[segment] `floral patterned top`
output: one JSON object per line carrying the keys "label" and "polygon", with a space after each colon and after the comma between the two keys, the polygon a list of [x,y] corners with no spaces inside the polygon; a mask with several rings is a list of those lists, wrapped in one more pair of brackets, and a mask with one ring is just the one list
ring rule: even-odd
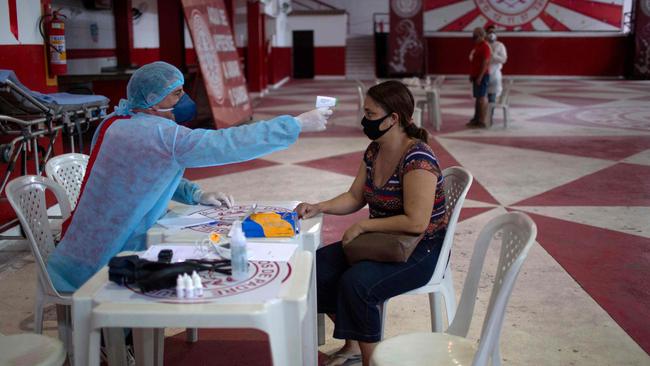
{"label": "floral patterned top", "polygon": [[382,218],[404,214],[403,191],[402,181],[405,174],[416,169],[422,169],[432,172],[438,177],[432,214],[429,225],[425,232],[424,238],[431,238],[436,231],[447,228],[447,218],[445,204],[445,195],[443,187],[443,176],[436,157],[429,145],[423,142],[419,141],[410,146],[403,155],[400,162],[391,176],[383,186],[377,187],[373,181],[374,173],[374,164],[379,151],[379,144],[374,142],[369,145],[364,155],[364,160],[366,167],[366,180],[364,188],[364,197],[369,206],[370,212],[370,218]]}

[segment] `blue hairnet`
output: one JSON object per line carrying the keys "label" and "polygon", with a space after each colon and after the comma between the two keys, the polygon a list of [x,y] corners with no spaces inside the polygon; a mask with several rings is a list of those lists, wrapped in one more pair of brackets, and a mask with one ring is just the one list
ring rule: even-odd
{"label": "blue hairnet", "polygon": [[116,114],[121,115],[131,115],[133,109],[144,109],[152,107],[160,102],[175,89],[184,84],[184,78],[182,73],[174,66],[165,62],[159,61],[142,66],[134,72],[129,81],[127,87],[127,96],[128,100],[121,99],[119,104],[115,109]]}

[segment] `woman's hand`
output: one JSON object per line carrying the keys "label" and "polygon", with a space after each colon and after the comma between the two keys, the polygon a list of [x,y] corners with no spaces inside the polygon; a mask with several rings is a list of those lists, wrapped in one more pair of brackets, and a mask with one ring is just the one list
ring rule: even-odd
{"label": "woman's hand", "polygon": [[313,217],[321,213],[322,211],[318,204],[312,204],[303,202],[298,205],[293,211],[297,212],[300,219],[308,219]]}
{"label": "woman's hand", "polygon": [[353,240],[361,234],[363,234],[365,231],[361,224],[361,222],[357,222],[347,229],[343,236],[342,241],[343,245],[347,244]]}

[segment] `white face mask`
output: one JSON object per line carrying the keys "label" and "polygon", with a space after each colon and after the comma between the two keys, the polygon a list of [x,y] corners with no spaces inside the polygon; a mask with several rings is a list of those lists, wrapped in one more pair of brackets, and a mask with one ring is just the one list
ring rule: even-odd
{"label": "white face mask", "polygon": [[496,41],[497,37],[498,36],[494,33],[489,33],[487,36],[487,38],[489,42],[493,42]]}

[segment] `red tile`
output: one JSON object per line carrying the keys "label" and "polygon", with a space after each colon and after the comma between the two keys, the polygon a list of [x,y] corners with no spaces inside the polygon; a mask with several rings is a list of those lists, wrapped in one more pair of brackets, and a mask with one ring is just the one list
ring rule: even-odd
{"label": "red tile", "polygon": [[461,222],[471,218],[479,215],[483,213],[494,209],[494,207],[463,207],[460,213],[459,217],[458,222]]}
{"label": "red tile", "polygon": [[329,124],[326,131],[320,132],[312,132],[302,133],[300,137],[319,137],[323,138],[328,137],[364,137],[362,129],[355,126],[344,125],[340,124],[336,124],[336,121],[333,116],[333,124]]}
{"label": "red tile", "polygon": [[212,167],[198,168],[189,168],[185,170],[184,177],[191,180],[204,179],[228,174],[237,173],[245,171],[263,168],[279,164],[277,163],[261,159],[257,159],[245,162]]}
{"label": "red tile", "polygon": [[627,234],[528,213],[538,226],[538,234],[537,241],[621,327],[646,351],[650,353],[650,280],[650,239]]}
{"label": "red tile", "polygon": [[511,206],[650,206],[650,166],[646,166],[633,164],[619,163],[555,188],[536,196],[523,200]]}
{"label": "red tile", "polygon": [[325,215],[324,218],[322,234],[322,242],[324,246],[341,240],[342,237],[345,232],[350,226],[359,221],[369,217],[369,212],[367,208],[363,208],[363,209],[352,214],[343,216],[329,215]]}
{"label": "red tile", "polygon": [[[499,205],[499,203],[485,188],[478,180],[475,176],[472,185],[466,198],[478,201],[488,203]],[[438,159],[442,169],[452,166],[461,166],[461,164],[434,139],[430,139],[429,143]]]}
{"label": "red tile", "polygon": [[586,157],[620,161],[621,160],[650,148],[650,136],[547,136],[525,137],[448,137],[466,141],[542,151]]}
{"label": "red tile", "polygon": [[296,164],[299,165],[346,175],[354,177],[357,173],[360,165],[363,160],[364,150],[356,152],[329,157],[321,159],[303,162]]}

